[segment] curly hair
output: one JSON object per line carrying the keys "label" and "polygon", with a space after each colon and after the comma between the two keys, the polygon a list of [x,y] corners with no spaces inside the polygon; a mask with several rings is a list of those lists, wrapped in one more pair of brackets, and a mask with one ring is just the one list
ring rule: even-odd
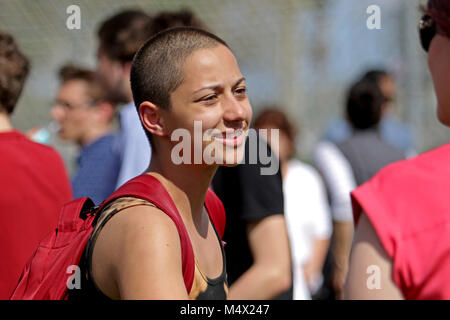
{"label": "curly hair", "polygon": [[12,113],[19,98],[29,71],[29,61],[20,51],[12,36],[6,32],[0,31],[0,112],[6,112],[8,115]]}

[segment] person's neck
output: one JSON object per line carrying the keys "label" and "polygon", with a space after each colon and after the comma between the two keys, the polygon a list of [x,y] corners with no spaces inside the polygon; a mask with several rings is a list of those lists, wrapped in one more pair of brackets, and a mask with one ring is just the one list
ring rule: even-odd
{"label": "person's neck", "polygon": [[0,113],[0,132],[6,132],[11,131],[14,129],[11,123],[9,115],[5,113],[1,112]]}
{"label": "person's neck", "polygon": [[130,79],[129,77],[125,80],[126,86],[124,89],[125,99],[127,101],[126,104],[132,103],[133,101],[133,96],[131,88],[132,87],[128,84],[130,83]]}
{"label": "person's neck", "polygon": [[161,183],[165,186],[175,203],[180,213],[187,222],[193,222],[196,226],[200,225],[205,217],[203,215],[203,208],[207,190],[217,169],[216,166],[199,165],[181,164],[176,166],[170,158],[166,158],[156,152],[152,156],[151,163],[147,172],[159,179]]}
{"label": "person's neck", "polygon": [[82,147],[88,146],[89,145],[100,138],[101,137],[106,135],[112,131],[110,124],[106,126],[92,126],[89,130],[78,142],[78,144]]}

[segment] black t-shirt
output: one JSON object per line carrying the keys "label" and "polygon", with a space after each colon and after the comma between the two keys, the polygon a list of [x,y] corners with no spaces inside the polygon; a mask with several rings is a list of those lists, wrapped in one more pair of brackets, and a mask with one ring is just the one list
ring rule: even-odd
{"label": "black t-shirt", "polygon": [[[270,167],[270,164],[266,165],[262,165],[259,156],[256,164],[249,164],[249,144],[247,139],[245,151],[245,163],[239,165],[234,167],[219,167],[213,181],[213,187],[215,192],[223,203],[226,213],[226,226],[223,239],[226,243],[225,249],[227,260],[228,283],[230,285],[244,273],[254,263],[249,246],[246,229],[249,222],[257,221],[276,214],[283,214],[283,200],[282,181],[280,169],[278,164],[278,171],[273,175],[261,175],[261,168]],[[270,160],[279,162],[263,138],[259,138],[258,153],[260,144],[266,150],[266,154],[270,155]],[[279,296],[278,299],[292,299],[292,289],[287,292]]]}

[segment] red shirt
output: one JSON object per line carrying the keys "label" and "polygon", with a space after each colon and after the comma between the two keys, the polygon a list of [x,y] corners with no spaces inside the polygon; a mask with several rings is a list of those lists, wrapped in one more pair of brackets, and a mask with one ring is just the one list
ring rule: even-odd
{"label": "red shirt", "polygon": [[28,260],[34,252],[40,240],[56,227],[59,211],[62,204],[71,200],[72,194],[69,180],[62,159],[52,148],[33,142],[17,131],[0,132],[0,299],[9,299],[10,295],[17,284],[23,268]]}
{"label": "red shirt", "polygon": [[411,159],[394,163],[381,170],[375,177],[352,192],[355,226],[362,211],[366,213],[384,248],[393,261],[393,280],[402,292],[405,299],[450,299],[450,143]]}

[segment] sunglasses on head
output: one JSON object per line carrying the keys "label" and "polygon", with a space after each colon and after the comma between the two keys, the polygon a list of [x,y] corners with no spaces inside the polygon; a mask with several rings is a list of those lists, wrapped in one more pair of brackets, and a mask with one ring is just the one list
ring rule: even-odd
{"label": "sunglasses on head", "polygon": [[436,25],[432,18],[428,15],[425,15],[420,19],[419,24],[419,31],[420,41],[423,49],[427,52],[428,52],[431,42],[436,33]]}

